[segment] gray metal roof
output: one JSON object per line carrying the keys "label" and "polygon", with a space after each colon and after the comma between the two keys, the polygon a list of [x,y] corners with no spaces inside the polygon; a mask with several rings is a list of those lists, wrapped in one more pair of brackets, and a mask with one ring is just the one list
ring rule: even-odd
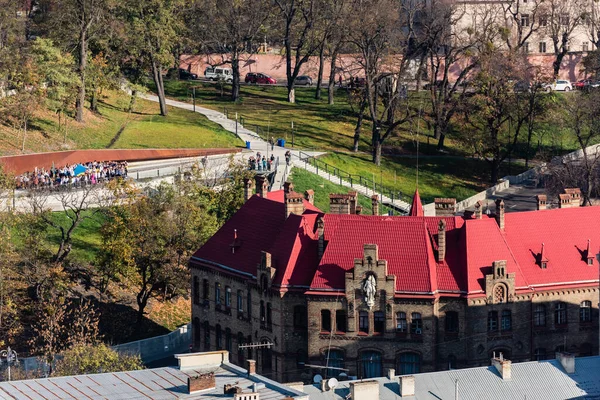
{"label": "gray metal roof", "polygon": [[[55,399],[59,400],[78,399],[150,399],[154,400],[173,399],[223,399],[224,393],[223,388],[225,384],[235,384],[242,388],[243,392],[252,392],[251,386],[255,383],[263,383],[265,387],[258,390],[261,400],[280,399],[288,396],[298,399],[307,398],[300,393],[259,375],[247,376],[246,370],[229,363],[225,363],[211,368],[180,370],[174,367],[170,367],[123,372],[85,375],[6,382],[0,382],[0,399]],[[216,389],[193,394],[187,394],[187,377],[208,372],[215,372]]]}
{"label": "gray metal roof", "polygon": [[[459,400],[499,400],[514,399],[529,400],[600,399],[600,356],[576,358],[574,374],[566,374],[559,361],[553,360],[512,364],[512,380],[503,380],[493,366],[427,373],[415,374],[415,396],[404,397],[411,400],[455,400],[455,383],[458,379]],[[323,392],[315,385],[306,385],[303,391],[309,395],[311,400],[344,400],[349,393],[349,382],[340,382],[334,391]],[[400,399],[398,377],[392,380],[385,378],[376,378],[380,386],[379,399]]]}

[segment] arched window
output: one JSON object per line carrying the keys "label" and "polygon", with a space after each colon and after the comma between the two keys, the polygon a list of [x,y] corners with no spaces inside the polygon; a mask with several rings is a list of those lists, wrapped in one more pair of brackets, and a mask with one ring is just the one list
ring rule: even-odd
{"label": "arched window", "polygon": [[237,308],[238,312],[243,313],[244,310],[243,305],[243,292],[242,290],[238,290],[237,295]]}
{"label": "arched window", "polygon": [[535,360],[537,361],[541,361],[546,359],[547,357],[545,348],[536,348],[534,354]]}
{"label": "arched window", "polygon": [[225,333],[225,349],[231,353],[233,349],[232,342],[232,337],[231,330],[230,328],[226,328]]}
{"label": "arched window", "polygon": [[359,314],[359,331],[363,333],[369,333],[369,315],[367,311],[360,311]]}
{"label": "arched window", "polygon": [[419,313],[412,313],[411,316],[411,334],[415,334],[419,335],[422,334],[422,323],[421,314]]}
{"label": "arched window", "polygon": [[231,288],[227,286],[225,289],[225,306],[228,308],[232,307],[231,306]]}
{"label": "arched window", "polygon": [[[271,372],[272,368],[272,349],[270,348],[265,347],[261,349],[262,369],[261,373],[263,374],[267,374]],[[268,343],[268,341],[263,339],[263,343]]]}
{"label": "arched window", "polygon": [[383,312],[381,311],[377,311],[375,312],[374,313],[374,333],[379,334],[383,334],[385,331],[385,316]]}
{"label": "arched window", "polygon": [[196,305],[200,305],[200,284],[198,276],[194,276],[193,281],[193,303]]}
{"label": "arched window", "polygon": [[266,293],[268,289],[268,281],[267,276],[263,274],[261,277],[261,288],[264,294],[265,293]]}
{"label": "arched window", "polygon": [[488,331],[490,332],[494,332],[498,330],[498,312],[496,311],[489,311],[488,314]]}
{"label": "arched window", "polygon": [[337,377],[340,373],[345,372],[337,368],[344,368],[344,355],[343,351],[335,349],[330,350],[325,352],[324,356],[323,365],[330,367],[324,371],[326,373],[326,377]]}
{"label": "arched window", "polygon": [[327,332],[327,333],[331,332],[331,314],[330,310],[321,310],[321,332]]}
{"label": "arched window", "polygon": [[266,316],[267,327],[270,328],[272,327],[272,308],[271,303],[267,303]]}
{"label": "arched window", "polygon": [[336,316],[336,332],[341,333],[346,333],[347,331],[347,318],[346,311],[344,310],[336,310],[335,314]]}
{"label": "arched window", "polygon": [[404,312],[397,312],[396,315],[396,320],[397,332],[402,333],[406,333],[408,328],[406,313]]}
{"label": "arched window", "polygon": [[459,331],[458,313],[454,311],[449,311],[445,313],[445,328],[446,332],[453,333],[455,333]]}
{"label": "arched window", "polygon": [[266,319],[265,314],[266,314],[264,301],[261,300],[260,303],[260,323],[261,327],[264,327],[266,322]]}
{"label": "arched window", "polygon": [[201,337],[201,332],[200,321],[198,317],[194,317],[192,324],[193,340],[193,348],[196,352],[200,347]]}
{"label": "arched window", "polygon": [[217,324],[215,328],[216,344],[216,349],[219,350],[223,350],[222,335],[221,328],[220,324]]}
{"label": "arched window", "polygon": [[203,325],[204,337],[204,347],[205,351],[209,351],[210,349],[210,327],[209,322],[210,321],[206,320]]}
{"label": "arched window", "polygon": [[216,305],[220,305],[221,303],[221,287],[220,283],[215,283],[215,303]]}
{"label": "arched window", "polygon": [[297,305],[295,306],[294,307],[294,328],[297,329],[305,329],[307,326],[307,314],[306,307],[302,305]]}
{"label": "arched window", "polygon": [[206,279],[204,279],[203,282],[203,300],[208,301],[209,299],[210,294],[209,293],[209,281]]}
{"label": "arched window", "polygon": [[512,317],[511,310],[503,310],[501,316],[501,330],[504,331],[508,331],[512,330]]}
{"label": "arched window", "polygon": [[536,304],[534,308],[534,326],[539,327],[545,326],[546,324],[546,309],[545,305],[541,304]]}
{"label": "arched window", "polygon": [[360,364],[358,370],[360,374],[360,378],[365,378],[382,377],[382,356],[380,352],[374,351],[364,351],[360,353],[359,364]]}
{"label": "arched window", "polygon": [[563,325],[567,324],[567,312],[566,303],[562,302],[557,302],[555,308],[555,324],[558,325]]}
{"label": "arched window", "polygon": [[494,303],[505,303],[506,301],[506,290],[504,285],[500,284],[499,284],[495,286],[494,291]]}
{"label": "arched window", "polygon": [[238,349],[237,347],[238,359],[238,364],[242,366],[245,360],[244,354],[244,350],[239,348],[239,346],[244,344],[244,336],[242,332],[238,332],[237,337],[237,341]]}
{"label": "arched window", "polygon": [[421,371],[421,358],[418,353],[410,352],[404,352],[399,355],[397,359],[398,363],[397,367],[400,375],[408,375],[418,373]]}
{"label": "arched window", "polygon": [[580,322],[584,323],[588,323],[592,321],[592,305],[591,301],[582,301],[580,305]]}

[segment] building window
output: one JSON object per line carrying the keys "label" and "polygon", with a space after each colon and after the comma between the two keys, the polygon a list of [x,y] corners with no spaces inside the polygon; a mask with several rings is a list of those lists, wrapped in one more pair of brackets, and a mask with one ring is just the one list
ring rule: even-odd
{"label": "building window", "polygon": [[529,42],[524,42],[523,45],[522,49],[523,53],[529,53],[530,49],[529,48]]}
{"label": "building window", "polygon": [[498,304],[498,303],[502,303],[506,302],[506,290],[504,285],[500,284],[494,288],[494,302]]}
{"label": "building window", "polygon": [[237,295],[237,306],[238,312],[243,313],[244,310],[243,305],[243,292],[240,290],[238,290]]}
{"label": "building window", "polygon": [[588,323],[592,321],[592,317],[591,310],[592,305],[591,301],[583,301],[580,305],[580,322],[584,323]]}
{"label": "building window", "polygon": [[194,317],[192,324],[193,340],[193,346],[194,350],[198,350],[200,348],[201,336],[200,321],[198,317]]}
{"label": "building window", "polygon": [[221,303],[221,295],[220,297],[221,291],[221,287],[220,283],[215,283],[215,303],[216,305],[220,305]]}
{"label": "building window", "polygon": [[539,52],[542,53],[546,53],[547,49],[546,51],[546,42],[540,42],[539,45]]}
{"label": "building window", "polygon": [[226,350],[230,352],[231,354],[233,346],[232,345],[232,339],[231,330],[230,328],[226,328],[225,335],[225,344]]}
{"label": "building window", "polygon": [[564,302],[560,302],[556,304],[555,311],[555,324],[558,325],[563,325],[567,323],[567,312],[566,305]]}
{"label": "building window", "polygon": [[262,275],[261,280],[261,288],[264,294],[265,293],[266,293],[268,289],[268,280],[266,276],[267,275]]}
{"label": "building window", "polygon": [[[325,353],[325,364],[329,367],[326,371],[327,377],[334,377],[338,376],[345,371],[340,370],[344,368],[344,353],[340,350],[332,349]],[[338,367],[340,369],[334,369]]]}
{"label": "building window", "polygon": [[542,304],[536,304],[534,308],[534,326],[540,327],[546,325],[546,309],[544,305]]}
{"label": "building window", "polygon": [[[584,52],[588,52],[589,50],[589,43],[587,42],[583,42],[582,45],[582,51]],[[593,265],[593,259],[588,259],[588,263],[589,265],[589,260],[591,260]]]}
{"label": "building window", "polygon": [[383,312],[381,311],[378,311],[374,312],[374,333],[381,334],[385,333],[385,316]]}
{"label": "building window", "polygon": [[363,351],[360,355],[360,364],[358,370],[362,379],[366,378],[381,377],[382,375],[382,356],[380,352],[374,351]]}
{"label": "building window", "polygon": [[266,322],[265,314],[266,314],[265,310],[265,306],[264,301],[261,300],[260,303],[260,323],[261,327],[264,327]]}
{"label": "building window", "polygon": [[297,329],[305,329],[307,326],[307,314],[306,307],[301,305],[298,305],[294,307],[294,328]]}
{"label": "building window", "polygon": [[346,311],[344,310],[337,310],[336,313],[336,331],[340,333],[346,333],[347,331],[347,318]]}
{"label": "building window", "polygon": [[[262,367],[262,373],[270,373],[272,370],[272,355],[273,353],[271,348],[266,347],[261,349]],[[261,342],[264,344],[268,343],[268,341],[264,340]]]}
{"label": "building window", "polygon": [[564,14],[560,16],[560,24],[564,26],[565,26],[569,25],[570,19],[569,15],[568,14]]}
{"label": "building window", "polygon": [[[594,261],[594,259],[592,258],[588,258],[587,260],[587,264],[589,265],[593,265]],[[583,50],[586,51],[588,50]]]}
{"label": "building window", "polygon": [[541,15],[539,18],[539,22],[540,26],[547,26],[547,23],[548,19],[547,15]]}
{"label": "building window", "polygon": [[421,372],[421,358],[419,354],[411,352],[406,352],[400,354],[398,358],[398,370],[400,375],[409,375]]}
{"label": "building window", "polygon": [[450,311],[445,313],[445,328],[446,332],[456,333],[459,330],[458,313],[453,311]]}
{"label": "building window", "polygon": [[205,351],[209,351],[210,349],[210,327],[208,319],[207,321],[205,321],[203,325],[204,335],[204,347]]}
{"label": "building window", "polygon": [[331,332],[331,312],[328,310],[321,310],[321,332]]}
{"label": "building window", "polygon": [[252,299],[251,292],[252,291],[248,290],[247,297],[247,308],[248,318],[251,318],[252,314]]}
{"label": "building window", "polygon": [[272,327],[272,308],[271,303],[267,303],[266,317],[267,323],[267,327],[270,328]]}
{"label": "building window", "polygon": [[494,332],[498,330],[498,312],[496,311],[492,311],[488,312],[488,331],[490,332]]}
{"label": "building window", "polygon": [[231,289],[230,287],[226,287],[225,290],[225,306],[228,308],[232,307],[231,306]]}
{"label": "building window", "polygon": [[536,361],[541,361],[546,359],[546,352],[545,348],[537,348],[536,347],[534,356]]}
{"label": "building window", "polygon": [[368,312],[364,311],[360,311],[359,314],[359,331],[363,333],[369,333],[369,316]]}
{"label": "building window", "polygon": [[501,330],[504,331],[510,331],[512,328],[512,315],[511,310],[503,310],[501,316]]}
{"label": "building window", "polygon": [[223,350],[222,336],[221,327],[218,323],[215,328],[216,344],[216,349],[219,350]]}
{"label": "building window", "polygon": [[421,314],[419,313],[412,313],[411,316],[411,334],[415,334],[419,335],[422,334],[422,323]]}
{"label": "building window", "polygon": [[521,26],[526,27],[527,27],[530,25],[530,21],[529,14],[522,14],[521,17]]}
{"label": "building window", "polygon": [[200,287],[199,278],[196,276],[194,276],[193,281],[193,303],[196,305],[200,305]]}
{"label": "building window", "polygon": [[242,365],[245,359],[244,356],[244,350],[238,347],[244,344],[244,337],[242,332],[238,332],[237,337],[237,342],[238,346],[237,350],[238,356],[238,364]]}
{"label": "building window", "polygon": [[408,328],[407,321],[406,313],[404,312],[397,312],[396,315],[396,320],[397,332],[404,333],[406,333]]}

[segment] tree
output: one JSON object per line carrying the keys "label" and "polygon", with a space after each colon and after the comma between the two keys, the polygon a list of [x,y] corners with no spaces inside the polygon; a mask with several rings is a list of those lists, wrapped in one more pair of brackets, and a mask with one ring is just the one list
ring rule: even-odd
{"label": "tree", "polygon": [[553,62],[553,68],[554,78],[558,77],[562,61],[569,50],[569,42],[574,32],[582,23],[586,14],[584,0],[573,0],[569,1],[555,0],[548,0],[544,2],[544,12],[542,25],[546,29],[542,29],[552,40],[555,59]]}
{"label": "tree", "polygon": [[522,50],[526,45],[531,37],[539,32],[543,27],[545,19],[545,13],[544,0],[535,0],[531,1],[523,0],[517,0],[512,2],[507,2],[502,4],[503,11],[510,19],[506,27],[502,27],[502,36],[509,50],[514,51]]}
{"label": "tree", "polygon": [[52,375],[55,376],[67,376],[126,371],[138,370],[143,369],[143,365],[139,356],[120,353],[103,344],[78,344],[62,352],[61,357],[57,359],[55,368]]}
{"label": "tree", "polygon": [[125,23],[125,35],[123,45],[127,47],[129,55],[140,60],[143,66],[150,69],[158,96],[161,116],[166,116],[168,112],[166,102],[163,78],[164,69],[174,65],[175,61],[173,54],[183,27],[181,15],[184,4],[181,0],[150,0],[141,2],[136,0],[126,0],[121,6],[121,16]]}

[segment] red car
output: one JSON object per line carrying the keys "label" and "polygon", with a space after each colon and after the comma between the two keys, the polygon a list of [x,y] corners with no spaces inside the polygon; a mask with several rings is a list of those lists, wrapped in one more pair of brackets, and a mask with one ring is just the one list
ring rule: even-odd
{"label": "red car", "polygon": [[592,81],[588,79],[584,79],[586,80],[580,80],[575,83],[573,85],[575,88],[580,90],[585,89],[592,83]]}
{"label": "red car", "polygon": [[248,73],[245,78],[245,82],[247,83],[258,84],[276,84],[277,82],[275,79],[265,74],[259,73]]}

